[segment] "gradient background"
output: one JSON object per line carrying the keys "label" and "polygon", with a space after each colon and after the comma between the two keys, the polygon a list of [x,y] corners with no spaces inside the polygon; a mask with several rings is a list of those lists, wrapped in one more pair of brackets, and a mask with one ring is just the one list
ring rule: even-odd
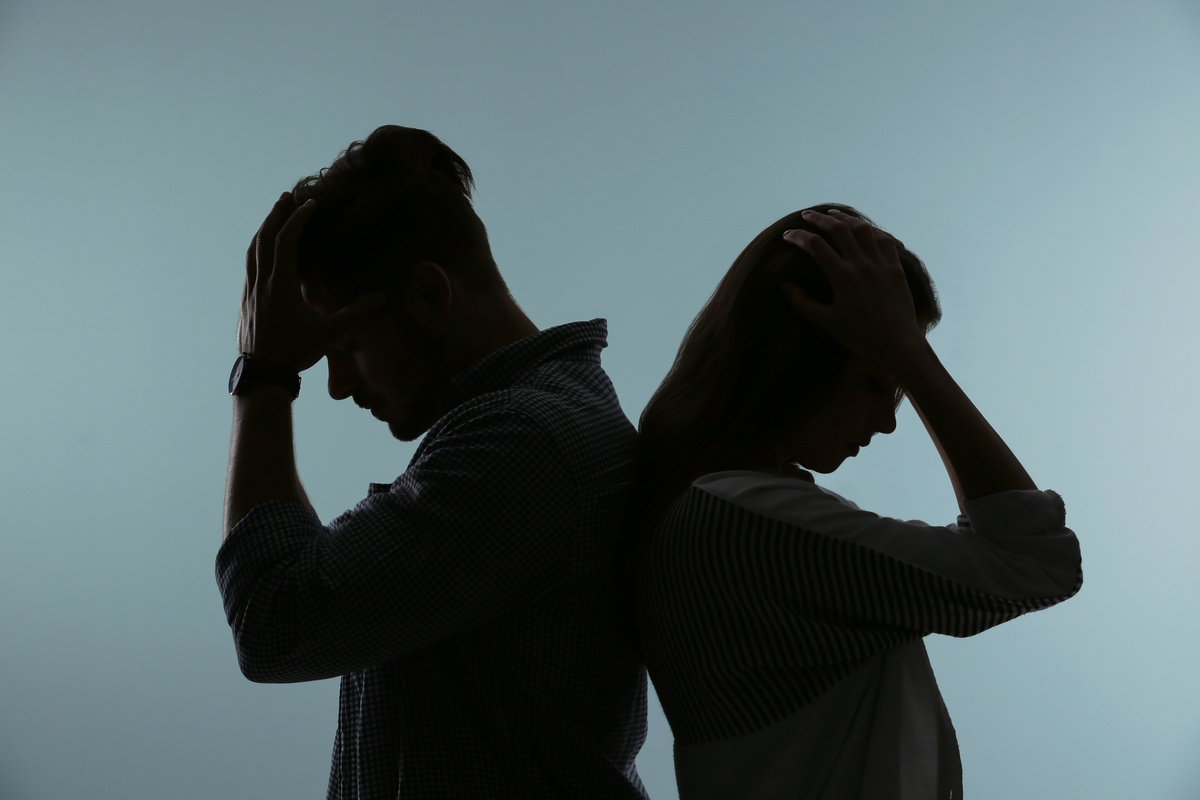
{"label": "gradient background", "polygon": [[[1200,792],[1200,546],[1196,545],[1198,292],[1196,219],[1200,206],[1200,8],[1185,2],[767,2],[365,2],[3,0],[0,4],[0,358],[0,798],[323,798],[336,714],[336,683],[259,687],[240,677],[214,581],[230,411],[226,388],[247,242],[279,193],[385,121],[431,129],[467,159],[479,178],[478,207],[512,291],[539,326],[606,315],[611,333],[605,363],[633,419],[666,369],[685,327],[746,241],[781,214],[826,199],[854,203],[924,257],[940,288],[946,317],[931,338],[945,362],[1042,484],[1062,492],[1084,548],[1086,583],[1077,599],[966,641],[930,637],[931,656],[961,741],[969,798],[1195,798]],[[296,405],[299,468],[318,511],[327,519],[359,500],[369,481],[392,481],[412,453],[366,413],[326,397],[318,365]],[[953,498],[936,455],[909,409],[898,430],[825,482],[874,511],[941,522],[954,518]],[[652,798],[674,798],[669,730],[657,708],[639,764]]]}

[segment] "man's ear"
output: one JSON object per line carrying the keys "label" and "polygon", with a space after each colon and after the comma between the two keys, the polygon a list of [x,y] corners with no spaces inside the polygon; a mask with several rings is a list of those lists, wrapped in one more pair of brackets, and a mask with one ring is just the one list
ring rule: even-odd
{"label": "man's ear", "polygon": [[437,327],[448,315],[454,298],[451,280],[446,271],[437,263],[429,261],[415,263],[411,269],[403,303],[405,309],[415,320],[428,327]]}

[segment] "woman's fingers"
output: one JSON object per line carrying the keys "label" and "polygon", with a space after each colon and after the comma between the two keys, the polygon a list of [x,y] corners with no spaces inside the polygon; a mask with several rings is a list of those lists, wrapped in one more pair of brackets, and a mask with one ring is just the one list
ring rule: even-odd
{"label": "woman's fingers", "polygon": [[[852,237],[860,252],[869,258],[876,256],[879,252],[875,233],[880,230],[863,219],[849,215],[837,209],[829,209],[826,214],[826,219],[844,225]],[[835,224],[832,229],[838,229]]]}
{"label": "woman's fingers", "polygon": [[834,247],[820,235],[801,229],[793,229],[784,232],[783,238],[790,243],[808,252],[820,267],[828,273],[830,269],[838,266],[842,258]]}
{"label": "woman's fingers", "polygon": [[830,241],[837,252],[845,261],[853,263],[870,251],[864,249],[860,236],[852,224],[862,221],[833,210],[823,213],[807,209],[802,215],[805,222],[816,228]]}

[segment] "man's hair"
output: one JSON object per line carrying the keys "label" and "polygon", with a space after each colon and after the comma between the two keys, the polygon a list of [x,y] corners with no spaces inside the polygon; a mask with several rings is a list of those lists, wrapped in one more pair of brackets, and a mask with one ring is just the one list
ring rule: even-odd
{"label": "man's hair", "polygon": [[[818,302],[832,302],[834,291],[824,273],[808,252],[782,239],[786,229],[803,229],[828,238],[796,211],[767,227],[742,251],[685,334],[672,367],[646,406],[639,420],[638,467],[643,522],[652,525],[676,497],[701,475],[744,465],[751,449],[811,415],[826,397],[851,355],[834,337],[792,311],[781,286],[792,281]],[[928,332],[942,315],[933,284],[920,258],[898,244],[897,249],[919,321]],[[810,208],[821,213],[834,208],[869,222],[859,211],[841,204],[821,204]]]}
{"label": "man's hair", "polygon": [[503,289],[504,285],[492,257],[485,228],[472,206],[473,174],[464,160],[430,132],[388,124],[380,127],[364,140],[352,143],[330,166],[297,182],[292,192],[296,206],[315,198],[317,205],[298,242],[298,270],[302,278],[318,280],[323,290],[347,302],[371,290],[393,290],[403,286],[411,265],[429,259],[475,288],[487,290]]}

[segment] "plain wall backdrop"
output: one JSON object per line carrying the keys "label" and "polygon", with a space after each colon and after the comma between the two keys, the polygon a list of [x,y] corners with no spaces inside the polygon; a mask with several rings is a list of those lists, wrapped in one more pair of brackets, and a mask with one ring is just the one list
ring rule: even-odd
{"label": "plain wall backdrop", "polygon": [[[0,799],[9,800],[323,797],[336,718],[336,682],[260,687],[240,677],[214,579],[230,415],[226,391],[247,242],[279,193],[384,122],[428,128],[464,156],[478,176],[477,206],[514,294],[540,327],[603,315],[611,325],[605,364],[633,420],[668,366],[684,330],[738,252],[763,227],[788,211],[829,199],[857,205],[924,258],[940,289],[946,317],[930,338],[945,362],[1043,486],[1060,491],[1084,549],[1085,585],[1075,600],[964,641],[931,637],[930,654],[962,745],[966,791],[971,798],[1191,798],[1200,793],[1200,580],[1196,522],[1198,289],[1196,234],[1200,195],[1200,12],[1195,3],[1152,0],[740,2],[251,0],[198,2],[3,0],[0,5]],[[366,413],[326,397],[323,364],[309,371],[295,409],[300,473],[323,519],[353,505],[372,481],[391,482],[412,453]],[[824,482],[867,508],[897,516],[949,522],[956,509],[934,449],[906,408],[898,429]],[[675,797],[669,729],[656,707],[639,765],[653,799]]]}

